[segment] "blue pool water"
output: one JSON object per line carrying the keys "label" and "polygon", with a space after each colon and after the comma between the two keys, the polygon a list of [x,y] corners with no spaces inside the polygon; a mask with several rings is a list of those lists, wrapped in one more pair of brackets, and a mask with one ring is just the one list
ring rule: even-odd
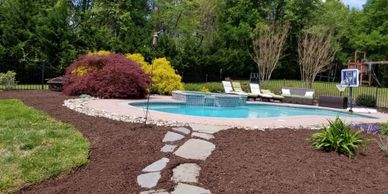
{"label": "blue pool water", "polygon": [[[311,115],[329,116],[350,117],[354,117],[358,118],[365,117],[369,118],[369,117],[360,115],[334,111],[316,108],[309,108],[293,107],[273,105],[261,104],[248,104],[243,106],[233,107],[225,107],[203,106],[197,106],[187,105],[183,103],[150,103],[149,108],[151,110],[169,113],[185,115],[208,117],[240,118],[259,118],[282,117],[292,116]],[[146,103],[132,103],[129,105],[140,107],[146,107]]]}

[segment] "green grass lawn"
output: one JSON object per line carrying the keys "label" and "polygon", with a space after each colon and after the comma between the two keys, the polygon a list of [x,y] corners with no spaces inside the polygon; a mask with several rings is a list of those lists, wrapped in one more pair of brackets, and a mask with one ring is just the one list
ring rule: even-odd
{"label": "green grass lawn", "polygon": [[[271,80],[260,83],[261,89],[269,89],[274,92],[279,94],[282,87],[292,87],[305,88],[307,87],[304,83],[299,80]],[[206,83],[185,83],[185,90],[196,91],[202,91],[207,90],[211,92],[223,92],[224,90],[221,82],[210,82]],[[339,83],[331,82],[314,82],[312,87],[316,92],[316,97],[322,95],[339,95],[339,92],[335,85]],[[388,88],[379,88],[377,91],[377,105],[380,107],[388,107]],[[376,88],[372,87],[362,86],[363,87],[354,88],[353,93],[355,98],[356,97],[361,94],[369,94],[375,96],[376,94]],[[249,91],[248,80],[240,80],[242,87],[245,91]],[[345,90],[345,96],[349,95],[348,89]]]}
{"label": "green grass lawn", "polygon": [[32,108],[28,107],[18,100],[0,100],[0,193],[4,193],[16,191],[21,188],[28,185],[39,182],[53,176],[69,172],[74,168],[82,165],[88,162],[88,156],[89,142],[80,132],[70,125],[59,122],[51,118],[45,114]]}

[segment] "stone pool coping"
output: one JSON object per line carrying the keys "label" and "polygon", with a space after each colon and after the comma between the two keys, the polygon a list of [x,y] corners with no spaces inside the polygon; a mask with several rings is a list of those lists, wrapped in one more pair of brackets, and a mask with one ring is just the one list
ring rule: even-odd
{"label": "stone pool coping", "polygon": [[[314,115],[304,116],[279,117],[271,118],[223,118],[205,117],[182,115],[149,110],[149,118],[155,121],[171,122],[185,124],[197,124],[214,125],[234,127],[254,129],[292,128],[315,128],[328,123],[326,121],[336,119],[332,116],[318,116]],[[98,111],[110,114],[135,117],[141,118],[145,116],[145,109],[141,107],[130,106],[129,103],[138,102],[146,102],[146,100],[129,100],[107,99],[91,99],[84,102],[84,106],[91,110]],[[380,113],[375,113],[371,114],[363,114],[363,115],[375,117],[376,118],[355,118],[341,117],[344,121],[356,124],[363,123],[380,123],[388,121],[388,114]],[[300,105],[281,103],[257,102],[248,102],[248,104],[269,104],[283,106],[319,108],[344,112],[344,110],[338,109],[318,107],[314,106]],[[151,96],[150,102],[180,102],[171,98],[171,96]]]}

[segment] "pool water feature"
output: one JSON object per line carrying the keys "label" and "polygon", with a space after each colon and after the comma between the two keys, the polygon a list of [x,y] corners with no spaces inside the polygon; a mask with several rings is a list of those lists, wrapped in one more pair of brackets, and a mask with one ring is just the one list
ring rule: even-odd
{"label": "pool water feature", "polygon": [[180,101],[189,105],[203,105],[207,106],[226,107],[234,107],[238,106],[245,105],[247,100],[248,95],[233,95],[229,94],[211,93],[204,92],[186,91],[173,91],[172,98],[176,100]]}
{"label": "pool water feature", "polygon": [[[319,116],[333,116],[359,118],[372,118],[374,117],[363,116],[365,115],[353,114],[332,110],[310,107],[295,107],[278,105],[262,104],[249,104],[233,107],[224,107],[193,105],[188,105],[185,103],[171,103],[167,102],[163,103],[159,102],[151,102],[149,108],[151,110],[175,114],[185,115],[206,117],[227,118],[267,118],[280,117],[316,115]],[[146,103],[141,103],[137,102],[135,103],[131,103],[128,105],[146,108]]]}

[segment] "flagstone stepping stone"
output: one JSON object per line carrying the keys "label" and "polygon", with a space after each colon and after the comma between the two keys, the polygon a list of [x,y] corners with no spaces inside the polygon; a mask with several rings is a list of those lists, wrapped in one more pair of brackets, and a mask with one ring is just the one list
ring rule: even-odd
{"label": "flagstone stepping stone", "polygon": [[174,154],[183,158],[190,159],[201,160],[205,160],[212,152],[215,148],[214,144],[204,140],[198,139],[190,139],[187,141],[181,146],[176,150]]}
{"label": "flagstone stepping stone", "polygon": [[176,127],[171,129],[174,131],[178,132],[188,135],[186,134],[190,134],[191,131],[188,129],[184,127]]}
{"label": "flagstone stepping stone", "polygon": [[219,131],[228,129],[231,127],[223,126],[216,126],[210,125],[194,124],[190,124],[191,128],[192,126],[193,131],[195,131],[203,133],[213,134],[219,132]]}
{"label": "flagstone stepping stone", "polygon": [[163,170],[166,166],[169,161],[170,161],[169,159],[164,157],[165,158],[159,159],[161,160],[156,161],[148,166],[141,171],[145,172],[155,172]]}
{"label": "flagstone stepping stone", "polygon": [[213,139],[214,137],[213,135],[204,133],[194,132],[192,133],[192,137],[197,137],[208,140]]}
{"label": "flagstone stepping stone", "polygon": [[161,148],[161,152],[167,153],[172,152],[174,151],[177,146],[175,145],[165,144],[167,145],[165,145]]}
{"label": "flagstone stepping stone", "polygon": [[164,142],[173,142],[178,141],[184,138],[184,136],[180,134],[173,132],[168,131],[165,136],[163,140],[161,141]]}
{"label": "flagstone stepping stone", "polygon": [[212,193],[208,190],[200,187],[187,184],[182,183],[178,183],[178,184],[175,188],[175,190],[170,194],[210,194]]}
{"label": "flagstone stepping stone", "polygon": [[140,192],[140,194],[170,194],[163,189],[159,189],[161,190],[152,190]]}
{"label": "flagstone stepping stone", "polygon": [[171,179],[176,183],[182,182],[187,183],[198,183],[198,178],[200,173],[201,167],[198,165],[194,163],[186,163],[178,166],[173,169],[173,175]]}
{"label": "flagstone stepping stone", "polygon": [[160,172],[154,172],[150,173],[142,174],[137,177],[137,181],[139,185],[143,188],[152,188],[156,186],[158,182],[161,177],[161,176]]}

